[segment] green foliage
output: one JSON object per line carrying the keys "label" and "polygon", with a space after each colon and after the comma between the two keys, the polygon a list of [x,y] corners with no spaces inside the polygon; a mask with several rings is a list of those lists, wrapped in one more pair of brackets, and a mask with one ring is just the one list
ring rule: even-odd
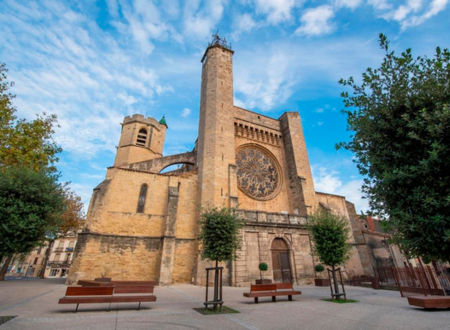
{"label": "green foliage", "polygon": [[318,264],[314,266],[315,271],[319,273],[324,271],[325,269],[323,265],[322,264]]}
{"label": "green foliage", "polygon": [[349,232],[346,219],[340,216],[336,215],[324,210],[319,210],[310,217],[310,227],[309,227],[314,243],[314,250],[324,264],[333,267],[343,263],[350,257],[350,246],[346,243]]}
{"label": "green foliage", "polygon": [[8,167],[2,173],[0,170],[0,256],[9,256],[15,253],[27,253],[40,244],[46,239],[46,234],[57,230],[61,219],[61,215],[65,208],[64,193],[63,189],[56,181],[56,176],[50,176],[43,172],[35,172],[31,169],[25,168]]}
{"label": "green foliage", "polygon": [[448,49],[441,50],[438,46],[433,58],[421,57],[413,58],[411,50],[407,49],[399,56],[389,49],[389,43],[386,37],[380,34],[380,46],[386,53],[380,67],[375,69],[369,68],[362,74],[362,83],[357,83],[352,77],[339,83],[349,87],[354,91],[351,95],[346,92],[341,93],[347,109],[343,112],[347,115],[348,129],[352,132],[350,141],[341,143],[337,145],[353,152],[360,172],[364,177],[363,191],[368,198],[373,213],[387,220],[388,230],[392,232],[394,240],[409,256],[419,256],[429,260],[437,260],[450,261],[450,157],[450,53]]}
{"label": "green foliage", "polygon": [[262,271],[267,271],[268,269],[268,267],[267,263],[263,262],[262,261],[259,265],[259,270]]}
{"label": "green foliage", "polygon": [[0,170],[8,166],[29,167],[36,171],[39,171],[45,168],[55,171],[54,163],[58,161],[57,154],[62,150],[52,139],[56,122],[56,115],[47,116],[44,114],[31,121],[27,121],[23,119],[17,119],[16,114],[16,110],[11,102],[15,96],[8,91],[14,84],[7,81],[7,70],[5,64],[0,64]]}
{"label": "green foliage", "polygon": [[239,234],[239,229],[243,226],[243,222],[232,209],[222,208],[223,209],[212,208],[202,213],[200,222],[201,228],[199,238],[202,243],[202,258],[219,261],[226,261],[235,259],[235,253],[241,246],[241,242]]}

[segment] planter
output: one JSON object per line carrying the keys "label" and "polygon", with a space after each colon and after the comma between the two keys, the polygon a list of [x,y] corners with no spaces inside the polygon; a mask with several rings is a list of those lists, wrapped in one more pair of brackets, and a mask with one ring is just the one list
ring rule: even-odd
{"label": "planter", "polygon": [[325,279],[315,278],[314,280],[315,286],[328,286],[330,285],[330,281],[329,279]]}
{"label": "planter", "polygon": [[272,280],[270,279],[259,279],[255,280],[255,283],[258,284],[271,284],[272,282]]}

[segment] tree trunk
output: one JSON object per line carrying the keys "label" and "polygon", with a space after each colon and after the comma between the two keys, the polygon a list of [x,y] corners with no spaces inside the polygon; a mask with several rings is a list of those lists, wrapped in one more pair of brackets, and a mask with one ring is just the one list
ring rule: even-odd
{"label": "tree trunk", "polygon": [[0,270],[0,281],[3,281],[7,271],[9,265],[12,259],[12,256],[7,256],[5,261],[3,265]]}
{"label": "tree trunk", "polygon": [[43,262],[42,263],[42,267],[40,271],[39,278],[44,279],[45,272],[47,264],[48,263],[51,251],[52,248],[55,240],[53,239],[49,241],[48,247],[45,253]]}
{"label": "tree trunk", "polygon": [[339,286],[337,281],[336,272],[335,266],[332,266],[332,270],[334,286],[335,294],[337,298],[335,299],[339,299]]}

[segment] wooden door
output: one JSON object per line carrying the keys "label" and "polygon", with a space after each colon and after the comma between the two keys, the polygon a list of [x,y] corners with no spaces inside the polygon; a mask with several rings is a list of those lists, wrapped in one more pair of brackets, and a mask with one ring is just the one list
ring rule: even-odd
{"label": "wooden door", "polygon": [[289,258],[289,251],[288,247],[284,241],[284,240],[280,238],[276,238],[272,244],[272,262],[273,270],[274,282],[292,282],[292,277]]}

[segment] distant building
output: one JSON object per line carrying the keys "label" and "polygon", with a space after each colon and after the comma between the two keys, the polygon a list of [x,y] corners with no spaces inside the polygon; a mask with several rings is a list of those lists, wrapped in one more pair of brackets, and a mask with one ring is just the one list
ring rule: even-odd
{"label": "distant building", "polygon": [[374,268],[383,267],[390,267],[394,266],[399,267],[403,267],[407,264],[408,260],[400,251],[399,246],[389,243],[389,238],[392,236],[384,230],[382,225],[382,221],[371,216],[370,216],[360,218],[361,226],[361,231],[364,239],[364,243],[367,245],[371,263]]}
{"label": "distant building", "polygon": [[64,278],[66,277],[72,261],[74,248],[76,243],[76,235],[72,234],[54,241],[50,253],[47,264],[44,266],[46,251],[47,253],[48,246],[44,246],[36,248],[26,256],[16,255],[10,264],[7,276],[30,277],[38,277],[44,271],[44,278]]}

